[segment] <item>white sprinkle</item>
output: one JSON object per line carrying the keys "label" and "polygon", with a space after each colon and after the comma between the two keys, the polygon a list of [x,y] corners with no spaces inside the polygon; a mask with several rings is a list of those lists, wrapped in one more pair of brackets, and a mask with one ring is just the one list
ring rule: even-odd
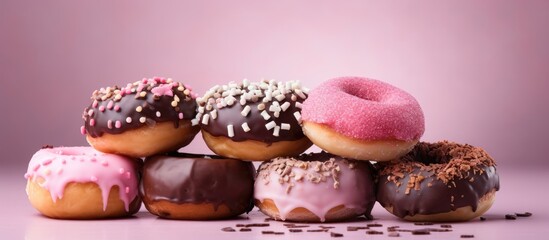
{"label": "white sprinkle", "polygon": [[214,109],[214,110],[210,112],[211,117],[214,121],[217,117],[217,110]]}
{"label": "white sprinkle", "polygon": [[136,106],[136,111],[139,112],[141,112],[143,110],[142,106],[138,106],[137,108]]}
{"label": "white sprinkle", "polygon": [[295,105],[295,107],[301,109],[302,108],[302,104],[300,102],[296,102]]}
{"label": "white sprinkle", "polygon": [[257,105],[258,110],[262,111],[263,110],[265,109],[265,104],[262,103]]}
{"label": "white sprinkle", "polygon": [[199,119],[195,118],[196,119],[192,119],[191,122],[192,126],[195,126],[199,124]]}
{"label": "white sprinkle", "polygon": [[233,126],[234,125],[231,124],[227,125],[228,136],[230,137],[234,137],[234,131]]}
{"label": "white sprinkle", "polygon": [[113,127],[112,120],[108,120],[107,123],[107,127],[110,129],[114,128]]}
{"label": "white sprinkle", "polygon": [[308,94],[310,90],[309,88],[303,87],[302,90],[304,93]]}
{"label": "white sprinkle", "polygon": [[247,122],[245,122],[241,125],[244,131],[244,132],[248,132],[252,129],[250,129]]}
{"label": "white sprinkle", "polygon": [[280,127],[279,126],[275,126],[274,128],[273,135],[274,136],[278,137],[279,135]]}
{"label": "white sprinkle", "polygon": [[158,110],[156,113],[156,117],[160,118],[161,116],[161,114]]}
{"label": "white sprinkle", "polygon": [[278,99],[276,100],[281,101],[285,99],[286,98],[285,95],[281,94],[277,95],[276,95],[275,99]]}
{"label": "white sprinkle", "polygon": [[242,116],[246,117],[249,113],[251,111],[251,107],[248,105],[246,106],[245,106],[243,110],[241,112]]}
{"label": "white sprinkle", "polygon": [[245,105],[247,101],[246,102],[246,97],[243,95],[242,94],[239,102],[241,105]]}
{"label": "white sprinkle", "polygon": [[198,112],[200,113],[204,113],[204,106],[203,108],[202,106],[198,108]]}
{"label": "white sprinkle", "polygon": [[277,111],[273,113],[273,114],[275,118],[279,118],[280,115],[280,111]]}
{"label": "white sprinkle", "polygon": [[286,123],[282,123],[281,125],[281,129],[284,130],[290,130],[291,126],[290,124]]}
{"label": "white sprinkle", "polygon": [[272,121],[270,122],[265,125],[268,131],[269,130],[270,130],[276,126],[276,125],[275,121]]}
{"label": "white sprinkle", "polygon": [[301,122],[301,116],[300,112],[296,112],[298,111],[294,112],[294,114],[293,114],[296,119],[300,124]]}
{"label": "white sprinkle", "polygon": [[294,91],[300,98],[305,99],[306,99],[306,95],[299,89],[297,89]]}
{"label": "white sprinkle", "polygon": [[290,103],[288,102],[284,102],[286,103],[283,103],[280,107],[283,112],[284,112],[290,107]]}
{"label": "white sprinkle", "polygon": [[180,98],[176,95],[174,95],[174,99],[176,102],[180,102]]}
{"label": "white sprinkle", "polygon": [[204,125],[208,125],[210,115],[209,114],[205,114],[202,119],[202,124]]}
{"label": "white sprinkle", "polygon": [[266,110],[265,110],[261,112],[261,116],[265,119],[263,120],[267,120],[270,119],[270,116]]}
{"label": "white sprinkle", "polygon": [[145,123],[146,122],[146,118],[144,117],[140,117],[139,121],[142,123]]}
{"label": "white sprinkle", "polygon": [[131,123],[132,122],[132,118],[131,117],[127,117],[126,120],[127,123]]}

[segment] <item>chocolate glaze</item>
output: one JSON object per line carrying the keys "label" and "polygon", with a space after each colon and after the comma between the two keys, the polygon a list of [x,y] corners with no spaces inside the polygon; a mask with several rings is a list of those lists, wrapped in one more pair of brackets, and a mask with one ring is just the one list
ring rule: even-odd
{"label": "chocolate glaze", "polygon": [[[499,190],[499,177],[496,171],[495,165],[489,164],[474,166],[476,167],[462,172],[464,177],[455,177],[446,183],[437,177],[437,173],[429,170],[428,166],[431,164],[444,164],[453,159],[448,159],[449,155],[441,156],[432,156],[424,155],[413,151],[407,156],[415,156],[415,162],[411,161],[383,163],[375,165],[382,168],[397,164],[406,164],[412,168],[412,172],[405,172],[403,177],[398,180],[399,186],[393,181],[388,180],[396,175],[394,172],[388,174],[381,169],[379,179],[377,197],[378,202],[384,207],[393,207],[393,214],[399,217],[412,216],[419,214],[425,215],[450,212],[461,207],[471,206],[473,211],[477,210],[479,200],[489,192]],[[426,178],[420,182],[420,186],[413,189],[409,189],[409,194],[406,194],[407,184],[413,174],[420,174]],[[494,162],[490,158],[488,162]]]}
{"label": "chocolate glaze", "polygon": [[[290,102],[290,106],[285,112],[280,112],[280,116],[277,118],[274,117],[273,113],[268,111],[269,107],[273,104],[270,102],[263,103],[260,98],[257,102],[249,102],[245,105],[236,103],[231,106],[227,106],[220,109],[216,108],[219,116],[215,119],[210,119],[209,125],[200,124],[202,129],[214,136],[221,136],[228,137],[227,125],[232,124],[234,129],[234,136],[230,138],[233,141],[240,141],[253,140],[270,143],[281,141],[289,141],[298,140],[305,137],[299,123],[292,113],[302,110],[294,106],[296,102],[302,103],[305,100],[299,98],[295,101],[290,100],[291,94],[286,94],[286,99],[280,102],[283,103],[286,101]],[[279,126],[283,123],[291,124],[290,130],[280,130],[278,137],[273,135],[273,130],[267,130],[265,125],[273,120]],[[261,111],[256,107],[260,104],[265,104],[267,111],[271,117],[270,119],[266,120],[261,116]],[[250,113],[245,117],[240,113],[247,105],[251,107]],[[246,121],[251,131],[245,132],[241,126]]]}
{"label": "chocolate glaze", "polygon": [[[188,120],[193,119],[196,115],[196,102],[190,93],[190,89],[185,88],[182,84],[175,85],[171,87],[172,96],[168,95],[154,95],[151,90],[166,83],[165,79],[156,78],[145,81],[148,83],[141,91],[146,93],[146,97],[135,97],[139,92],[134,90],[117,100],[114,91],[121,91],[129,87],[122,88],[117,86],[108,89],[110,91],[104,90],[94,92],[90,106],[85,109],[83,115],[85,132],[92,137],[101,137],[103,133],[114,134],[119,134],[128,130],[135,129],[146,125],[153,126],[158,122],[163,122],[172,121],[176,129],[179,125],[179,121],[184,119]],[[176,95],[179,101],[175,107],[171,105]],[[133,84],[131,88],[136,89],[141,81]],[[143,107],[139,113],[136,109],[139,106]],[[139,120],[143,117],[147,120],[144,123]],[[120,125],[116,127],[116,121],[119,121]],[[131,122],[126,121],[128,117],[131,118]],[[94,110],[90,116],[90,110]],[[156,114],[160,111],[160,117]],[[184,115],[180,119],[180,113]],[[90,124],[93,118],[94,124]],[[111,121],[110,128],[108,121]],[[99,110],[104,107],[104,111]],[[113,106],[108,108],[109,104]],[[167,84],[175,84],[173,82]],[[101,99],[105,96],[109,97]],[[93,104],[96,100],[97,104]]]}
{"label": "chocolate glaze", "polygon": [[140,192],[145,203],[164,200],[179,204],[189,203],[193,204],[212,203],[216,209],[222,204],[226,205],[235,215],[250,211],[253,207],[253,189],[255,174],[255,169],[252,163],[238,160],[209,155],[200,155],[180,153],[170,153],[146,158],[144,166]]}

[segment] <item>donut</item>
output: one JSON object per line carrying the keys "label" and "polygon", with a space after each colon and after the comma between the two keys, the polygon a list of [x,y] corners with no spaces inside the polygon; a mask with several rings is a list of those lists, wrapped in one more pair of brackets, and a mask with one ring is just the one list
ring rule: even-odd
{"label": "donut", "polygon": [[196,116],[196,97],[189,87],[181,83],[175,82],[171,79],[155,77],[151,79],[143,79],[123,87],[109,87],[94,91],[91,98],[92,102],[90,106],[85,109],[83,114],[84,124],[80,130],[91,146],[100,151],[108,153],[121,154],[133,157],[144,157],[160,153],[176,150],[189,144],[198,132],[200,127],[191,126],[191,120]]}
{"label": "donut", "polygon": [[30,160],[25,177],[27,181],[26,191],[31,205],[44,215],[51,218],[66,219],[93,219],[123,217],[133,215],[140,209],[141,201],[138,191],[138,171],[141,160],[113,154],[102,153],[90,147],[55,147],[48,146],[37,151]]}
{"label": "donut", "polygon": [[379,177],[377,198],[380,204],[391,213],[400,218],[410,221],[445,222],[456,221],[468,221],[485,213],[491,206],[495,198],[495,193],[499,188],[499,179],[494,161],[483,149],[466,144],[461,144],[445,141],[434,143],[419,142],[413,150],[398,161],[385,162],[376,164],[379,169]]}
{"label": "donut", "polygon": [[332,222],[349,220],[362,215],[370,216],[371,211],[375,203],[375,172],[369,161],[357,161],[344,158],[324,152],[319,153],[303,154],[297,158],[278,158],[262,163],[259,168],[254,190],[254,201],[260,211],[276,220],[299,222]]}
{"label": "donut", "polygon": [[237,216],[252,209],[253,185],[255,174],[255,169],[252,163],[233,159],[229,159],[217,156],[179,153],[170,153],[146,158],[144,166],[142,182],[140,186],[140,191],[145,207],[149,212],[162,218],[192,220],[204,220],[223,219]]}
{"label": "donut", "polygon": [[307,89],[301,87],[298,81],[280,82],[263,80],[259,82],[251,82],[244,80],[238,83],[232,82],[227,85],[211,87],[201,98],[197,98],[198,106],[198,113],[192,124],[200,125],[203,138],[210,149],[215,153],[225,157],[256,161],[263,161],[282,156],[297,156],[311,146],[312,144],[303,133],[300,125],[301,119],[301,104],[307,97]]}
{"label": "donut", "polygon": [[302,108],[303,130],[306,136],[316,145],[328,152],[345,157],[361,160],[388,161],[399,157],[410,151],[422,135],[424,131],[424,115],[417,101],[409,94],[389,84],[376,80],[359,77],[341,77],[326,81],[311,91]]}

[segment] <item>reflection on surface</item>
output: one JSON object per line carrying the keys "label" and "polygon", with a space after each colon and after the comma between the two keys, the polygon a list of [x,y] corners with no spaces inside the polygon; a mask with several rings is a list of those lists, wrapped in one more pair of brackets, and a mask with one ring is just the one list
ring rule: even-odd
{"label": "reflection on surface", "polygon": [[[58,239],[69,239],[73,240],[88,239],[94,239],[98,240],[105,239],[126,239],[135,238],[135,230],[140,227],[139,225],[138,217],[133,217],[121,219],[95,220],[66,220],[52,219],[36,214],[32,216],[28,216],[32,219],[28,222],[25,232],[25,239],[29,240]],[[147,213],[140,212],[136,215],[142,215],[146,218]]]}

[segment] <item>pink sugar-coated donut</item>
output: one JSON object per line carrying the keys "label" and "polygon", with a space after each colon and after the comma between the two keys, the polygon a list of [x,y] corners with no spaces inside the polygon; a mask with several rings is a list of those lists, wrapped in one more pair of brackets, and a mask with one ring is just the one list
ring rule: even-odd
{"label": "pink sugar-coated donut", "polygon": [[[302,118],[305,124],[314,123],[354,141],[365,143],[372,142],[397,141],[382,147],[396,145],[406,147],[406,152],[398,151],[398,154],[386,154],[378,159],[364,159],[369,156],[356,156],[351,153],[356,149],[350,148],[351,152],[342,156],[365,160],[389,160],[404,154],[417,142],[424,132],[424,116],[421,108],[415,98],[403,90],[381,81],[360,77],[341,77],[326,81],[316,88],[310,91],[308,99],[302,104]],[[329,152],[336,154],[342,154],[331,149],[324,149],[323,144],[317,144],[321,140],[312,133],[311,127],[304,126],[305,134],[317,145]],[[373,158],[378,154],[374,153]],[[382,151],[387,152],[386,148]]]}
{"label": "pink sugar-coated donut", "polygon": [[[136,169],[136,160],[119,155],[104,153],[98,151],[90,147],[59,147],[55,148],[45,148],[41,149],[34,154],[29,163],[25,178],[30,181],[38,183],[43,189],[48,190],[54,203],[63,198],[64,196],[65,187],[70,183],[95,183],[101,190],[103,202],[103,211],[107,208],[108,198],[112,187],[118,186],[119,192],[119,198],[124,204],[126,212],[130,211],[130,205],[132,201],[138,197],[138,173]],[[83,200],[88,196],[80,196]]]}

